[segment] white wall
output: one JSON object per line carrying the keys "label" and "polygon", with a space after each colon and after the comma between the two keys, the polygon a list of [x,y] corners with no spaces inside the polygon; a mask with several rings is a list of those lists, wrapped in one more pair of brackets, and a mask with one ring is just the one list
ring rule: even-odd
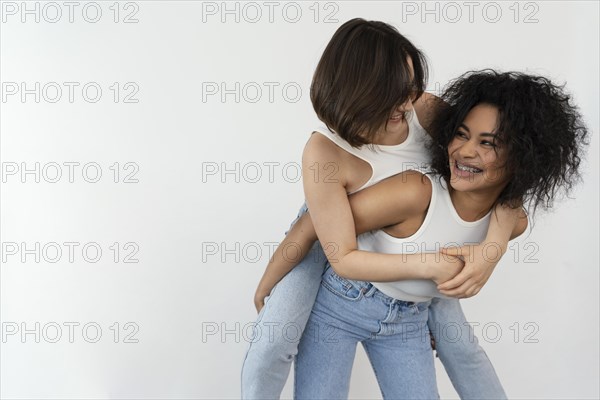
{"label": "white wall", "polygon": [[[2,2],[0,76],[2,87],[0,156],[2,161],[1,234],[3,243],[1,277],[1,397],[12,398],[238,398],[240,369],[254,315],[253,292],[269,257],[269,243],[279,241],[303,200],[302,187],[296,175],[303,146],[316,122],[308,95],[311,76],[324,46],[341,23],[356,16],[392,23],[426,52],[432,64],[431,92],[466,70],[487,67],[535,72],[568,84],[594,136],[584,168],[585,183],[551,213],[539,214],[529,247],[509,252],[481,294],[462,303],[482,342],[511,398],[598,398],[598,301],[598,109],[598,3],[564,1],[447,3],[349,1],[345,2],[247,3],[138,1],[130,3],[76,3],[71,24],[67,4],[26,2],[27,8],[39,7],[39,23],[35,14],[24,14],[22,2]],[[351,384],[351,398],[380,398],[376,380],[360,347]],[[441,398],[457,397],[438,361],[438,378]],[[209,93],[223,82],[232,92],[224,98]],[[21,89],[33,89],[39,81],[39,102],[30,94],[21,99]],[[33,173],[21,177],[22,168],[35,169],[39,162],[39,183]],[[77,242],[71,261],[67,242]],[[99,85],[103,93],[96,103],[91,102]],[[71,183],[68,162],[77,162]],[[292,377],[283,396],[292,397]],[[72,103],[67,82],[75,82]],[[92,24],[97,6],[103,14]],[[98,169],[103,173],[97,183],[92,182]],[[81,88],[91,82],[86,99]],[[129,14],[139,22],[122,22]],[[63,95],[53,104],[58,86]],[[103,254],[93,263],[97,247]],[[63,175],[53,184],[57,169]]]}

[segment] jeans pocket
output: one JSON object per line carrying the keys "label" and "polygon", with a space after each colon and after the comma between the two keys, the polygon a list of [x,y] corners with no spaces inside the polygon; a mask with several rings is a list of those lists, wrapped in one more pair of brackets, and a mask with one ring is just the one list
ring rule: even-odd
{"label": "jeans pocket", "polygon": [[327,289],[334,294],[344,299],[352,301],[356,301],[361,299],[363,295],[363,290],[356,287],[348,280],[339,276],[335,273],[331,267],[329,267],[323,276],[321,284]]}

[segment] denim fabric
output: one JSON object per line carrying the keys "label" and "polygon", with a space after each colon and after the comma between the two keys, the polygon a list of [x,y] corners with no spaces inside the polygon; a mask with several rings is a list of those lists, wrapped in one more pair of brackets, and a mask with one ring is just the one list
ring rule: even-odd
{"label": "denim fabric", "polygon": [[[265,305],[259,314],[256,323],[262,334],[250,343],[242,366],[241,383],[241,398],[246,399],[279,399],[298,349],[300,338],[297,331],[303,332],[308,320],[321,284],[321,278],[328,262],[318,241],[303,260],[275,286],[270,296],[266,298]],[[506,399],[506,395],[491,363],[484,351],[479,345],[465,317],[458,300],[433,298],[429,307],[428,324],[435,339],[437,353],[461,399]],[[458,340],[443,334],[450,331],[443,327],[451,325],[462,327]],[[292,225],[308,209],[303,205]]]}
{"label": "denim fabric", "polygon": [[[243,363],[241,377],[241,399],[279,399],[297,352],[301,334],[304,330],[317,294],[327,260],[319,243],[317,241],[310,251],[300,263],[275,286],[271,293],[265,300],[265,304],[258,316],[256,323],[258,329],[262,334],[250,343]],[[303,205],[290,227],[307,211],[306,205]]]}
{"label": "denim fabric", "polygon": [[295,399],[346,399],[348,395],[351,372],[358,341],[363,345],[374,370],[384,399],[438,399],[433,355],[427,323],[429,301],[420,303],[408,302],[392,298],[382,293],[369,282],[352,281],[339,277],[329,266],[326,271],[304,334],[300,342],[295,371]]}

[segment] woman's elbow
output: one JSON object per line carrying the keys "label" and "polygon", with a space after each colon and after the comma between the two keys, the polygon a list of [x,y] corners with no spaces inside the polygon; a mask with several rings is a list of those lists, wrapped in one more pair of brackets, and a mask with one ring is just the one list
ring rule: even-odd
{"label": "woman's elbow", "polygon": [[352,279],[350,280],[356,279],[356,278],[349,267],[348,269],[348,266],[341,262],[337,262],[333,263],[329,262],[334,272],[340,277],[346,279]]}

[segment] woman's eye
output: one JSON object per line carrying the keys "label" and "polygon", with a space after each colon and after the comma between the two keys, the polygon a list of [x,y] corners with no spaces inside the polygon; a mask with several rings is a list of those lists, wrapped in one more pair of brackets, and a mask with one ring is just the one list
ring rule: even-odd
{"label": "woman's eye", "polygon": [[467,136],[464,132],[458,131],[457,131],[455,135],[458,137],[465,138],[467,138]]}
{"label": "woman's eye", "polygon": [[494,142],[486,141],[482,141],[481,144],[486,146],[489,147],[496,147],[496,144],[492,143]]}

